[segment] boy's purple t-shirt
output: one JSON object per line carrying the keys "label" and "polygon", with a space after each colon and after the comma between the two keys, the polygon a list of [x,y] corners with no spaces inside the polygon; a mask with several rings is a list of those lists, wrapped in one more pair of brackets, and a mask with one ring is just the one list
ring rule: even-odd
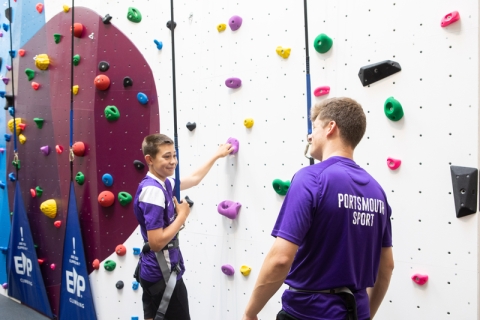
{"label": "boy's purple t-shirt", "polygon": [[[173,190],[175,183],[174,179],[168,178],[163,182],[149,172],[141,182],[137,190],[134,200],[134,212],[139,223],[143,240],[148,243],[147,230],[151,230],[168,227],[175,219],[175,212],[173,200]],[[156,258],[155,252],[151,251],[140,256],[141,266],[140,277],[145,280],[151,282],[156,282],[162,279],[162,274]],[[172,270],[178,263],[181,270],[177,276],[177,280],[181,278],[185,270],[184,263],[180,248],[174,248],[165,253],[166,259]]]}
{"label": "boy's purple t-shirt", "polygon": [[[343,287],[347,287],[354,291],[359,291],[355,295],[359,320],[370,318],[368,297],[366,287],[373,287],[377,275],[382,247],[392,247],[391,209],[387,202],[386,196],[379,183],[351,159],[335,156],[317,164],[299,170],[294,176],[273,230],[272,235],[289,241],[299,246],[290,271],[285,281],[288,286],[299,290],[316,291]],[[300,319],[319,320],[346,319],[346,309],[343,300],[337,295],[321,293],[309,293],[286,290],[282,297],[283,310]]]}

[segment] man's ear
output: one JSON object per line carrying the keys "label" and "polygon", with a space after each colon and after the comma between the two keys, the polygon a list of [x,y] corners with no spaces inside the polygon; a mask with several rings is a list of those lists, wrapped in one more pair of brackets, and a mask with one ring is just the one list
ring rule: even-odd
{"label": "man's ear", "polygon": [[338,131],[338,128],[335,121],[331,120],[333,121],[330,121],[327,125],[328,129],[327,132],[327,136],[332,135],[337,129]]}
{"label": "man's ear", "polygon": [[151,163],[152,161],[151,156],[147,154],[146,156],[145,154],[145,160],[148,166],[149,166],[153,163]]}

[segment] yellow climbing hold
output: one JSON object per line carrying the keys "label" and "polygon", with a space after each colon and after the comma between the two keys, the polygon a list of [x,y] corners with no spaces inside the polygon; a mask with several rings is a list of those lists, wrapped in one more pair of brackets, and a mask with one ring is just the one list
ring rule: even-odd
{"label": "yellow climbing hold", "polygon": [[226,24],[222,24],[224,23],[217,25],[217,28],[218,32],[222,32],[226,30]]}
{"label": "yellow climbing hold", "polygon": [[74,95],[77,95],[79,90],[79,86],[78,85],[74,85],[72,89]]}
{"label": "yellow climbing hold", "polygon": [[40,205],[40,210],[48,217],[53,219],[54,218],[56,217],[57,211],[57,207],[56,202],[54,199],[50,199],[45,201]]}
{"label": "yellow climbing hold", "polygon": [[244,276],[248,276],[250,274],[251,270],[251,268],[245,265],[242,265],[240,269],[240,271]]}
{"label": "yellow climbing hold", "polygon": [[27,139],[26,138],[23,134],[19,134],[19,141],[22,145],[23,144],[25,143]]}
{"label": "yellow climbing hold", "polygon": [[35,61],[35,65],[41,70],[47,70],[49,66],[50,61],[48,55],[46,54],[39,54],[38,56],[37,54]]}
{"label": "yellow climbing hold", "polygon": [[[22,123],[22,119],[20,118],[15,118],[16,132],[18,134],[20,134],[22,131],[20,124]],[[13,129],[14,123],[14,119],[12,119],[8,121],[8,127],[13,134],[14,131],[14,127]]]}
{"label": "yellow climbing hold", "polygon": [[291,50],[291,48],[284,48],[280,46],[279,45],[276,49],[277,54],[283,58],[286,59],[289,57]]}
{"label": "yellow climbing hold", "polygon": [[69,6],[65,5],[63,5],[63,10],[65,13],[69,12],[70,8]]}

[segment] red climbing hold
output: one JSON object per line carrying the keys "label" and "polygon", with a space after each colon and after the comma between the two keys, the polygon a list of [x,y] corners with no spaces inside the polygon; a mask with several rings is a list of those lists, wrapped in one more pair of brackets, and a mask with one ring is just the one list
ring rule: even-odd
{"label": "red climbing hold", "polygon": [[[84,28],[84,26],[80,23],[74,23],[74,36],[78,38],[81,38],[83,34]],[[70,30],[71,32],[71,28],[70,26]]]}
{"label": "red climbing hold", "polygon": [[388,167],[392,170],[395,170],[399,168],[401,164],[401,160],[396,159],[392,158],[388,157],[390,158],[387,158],[387,163]]}
{"label": "red climbing hold", "polygon": [[25,130],[26,124],[25,123],[21,123],[19,125],[18,123],[18,127],[22,130]]}
{"label": "red climbing hold", "polygon": [[34,189],[30,189],[30,193],[32,198],[35,198],[36,196],[36,190]]}
{"label": "red climbing hold", "polygon": [[38,3],[36,6],[36,10],[40,13],[44,12],[43,11],[44,5],[42,3]]}
{"label": "red climbing hold", "polygon": [[63,152],[63,147],[59,145],[56,145],[56,151],[59,155],[60,154]]}
{"label": "red climbing hold", "polygon": [[100,263],[98,259],[95,259],[92,263],[92,267],[96,270],[98,270],[100,266]]}
{"label": "red climbing hold", "polygon": [[85,144],[82,142],[77,142],[73,144],[72,149],[73,152],[76,156],[83,157],[85,152]]}
{"label": "red climbing hold", "polygon": [[330,91],[330,87],[328,86],[321,86],[323,87],[319,87],[314,90],[314,95],[317,97],[328,94]]}
{"label": "red climbing hold", "polygon": [[414,274],[411,279],[416,283],[419,285],[424,285],[428,280],[428,275]]}
{"label": "red climbing hold", "polygon": [[94,82],[96,88],[103,91],[108,89],[110,85],[110,79],[105,75],[97,75],[99,76],[95,77]]}
{"label": "red climbing hold", "polygon": [[42,265],[44,261],[44,259],[37,259],[39,264]]}
{"label": "red climbing hold", "polygon": [[40,84],[36,82],[32,82],[31,85],[34,90],[38,90],[40,86]]}
{"label": "red climbing hold", "polygon": [[98,199],[99,204],[104,207],[108,207],[112,205],[114,201],[115,197],[112,192],[108,191],[104,191],[99,194]]}
{"label": "red climbing hold", "polygon": [[126,253],[126,247],[122,244],[118,244],[115,250],[115,252],[120,256],[124,256]]}
{"label": "red climbing hold", "polygon": [[60,228],[62,224],[62,221],[58,220],[54,222],[54,226],[57,228]]}
{"label": "red climbing hold", "polygon": [[441,27],[445,27],[459,20],[460,18],[458,11],[454,11],[444,16],[441,22]]}
{"label": "red climbing hold", "polygon": [[26,51],[24,50],[26,49],[20,49],[18,50],[19,56],[23,57],[24,56],[25,56]]}

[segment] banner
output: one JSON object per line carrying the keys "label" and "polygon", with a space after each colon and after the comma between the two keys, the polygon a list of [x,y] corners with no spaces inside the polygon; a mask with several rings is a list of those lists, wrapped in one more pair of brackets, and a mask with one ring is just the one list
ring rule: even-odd
{"label": "banner", "polygon": [[29,223],[22,198],[19,182],[16,182],[14,201],[14,207],[7,262],[8,282],[8,295],[18,300],[50,318],[53,317],[50,305],[47,296],[41,272],[36,253]]}
{"label": "banner", "polygon": [[60,305],[60,313],[59,320],[97,320],[91,292],[91,288],[85,260],[85,256],[78,215],[73,182],[71,182],[70,187],[68,211],[66,222],[66,229],[63,252],[62,281]]}

